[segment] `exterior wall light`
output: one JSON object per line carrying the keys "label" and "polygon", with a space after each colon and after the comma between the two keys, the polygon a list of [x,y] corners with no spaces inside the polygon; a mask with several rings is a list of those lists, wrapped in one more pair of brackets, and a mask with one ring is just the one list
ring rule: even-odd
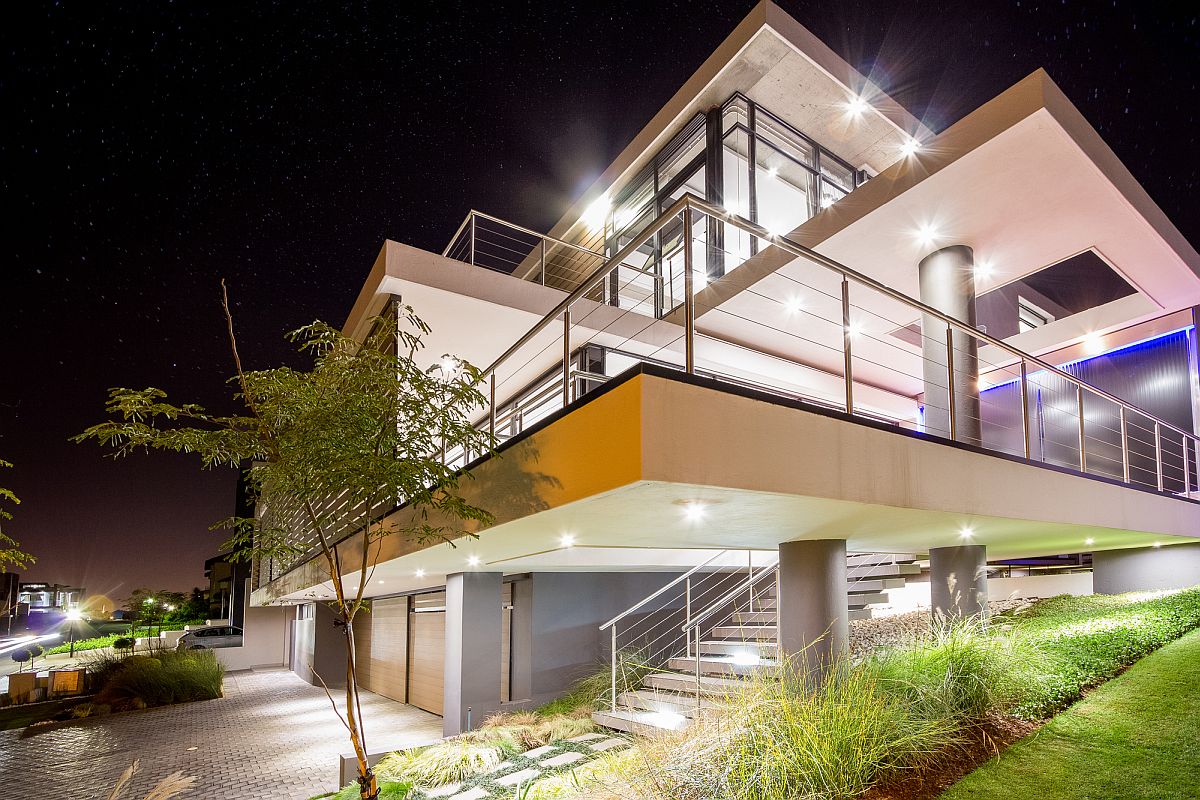
{"label": "exterior wall light", "polygon": [[600,231],[604,229],[608,214],[611,208],[611,200],[607,194],[603,194],[595,200],[588,206],[583,215],[582,220],[588,228],[594,231]]}

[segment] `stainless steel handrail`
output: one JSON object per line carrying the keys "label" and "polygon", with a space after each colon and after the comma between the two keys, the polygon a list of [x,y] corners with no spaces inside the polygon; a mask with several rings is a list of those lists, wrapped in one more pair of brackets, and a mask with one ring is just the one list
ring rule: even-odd
{"label": "stainless steel handrail", "polygon": [[694,616],[680,628],[682,633],[688,633],[706,619],[725,607],[742,593],[748,590],[753,591],[753,587],[766,576],[777,571],[779,567],[778,561],[768,567],[764,567],[757,575],[751,575],[743,585],[739,581],[739,585],[722,597]]}
{"label": "stainless steel handrail", "polygon": [[473,218],[477,217],[501,224],[525,234],[535,237],[543,241],[551,242],[604,260],[604,254],[573,243],[564,241],[532,230],[491,215],[472,209],[468,213],[441,254],[448,257],[448,253],[471,222]]}
{"label": "stainless steel handrail", "polygon": [[702,568],[710,564],[717,559],[726,555],[731,551],[725,550],[715,555],[681,575],[610,620],[599,627],[600,632],[605,630],[622,619],[693,575]]}
{"label": "stainless steel handrail", "polygon": [[706,215],[768,241],[783,251],[819,264],[964,333],[998,348],[1019,360],[1034,364],[1066,381],[1147,419],[1186,438],[1198,441],[1196,436],[1099,388],[1094,386],[1035,356],[1024,352],[990,335],[849,267],[791,240],[790,234],[778,235],[740,216],[700,199],[686,192],[625,247],[598,268],[490,365],[481,374],[492,373],[574,304],[592,290],[626,259],[686,209],[698,210]]}

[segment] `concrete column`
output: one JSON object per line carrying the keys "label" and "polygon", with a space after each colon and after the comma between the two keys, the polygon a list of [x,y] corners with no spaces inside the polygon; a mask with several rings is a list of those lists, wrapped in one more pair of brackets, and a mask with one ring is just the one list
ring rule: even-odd
{"label": "concrete column", "polygon": [[778,600],[778,632],[780,649],[784,656],[795,656],[818,668],[847,651],[849,642],[846,564],[846,541],[839,539],[784,542],[779,545]]}
{"label": "concrete column", "polygon": [[1200,543],[1186,543],[1166,546],[1103,551],[1093,552],[1093,591],[1097,594],[1116,594],[1133,591],[1143,591],[1186,588],[1200,585]]}
{"label": "concrete column", "polygon": [[986,617],[988,609],[986,558],[986,546],[975,544],[934,548],[930,549],[931,591],[931,610],[936,620],[952,621],[974,617]]}
{"label": "concrete column", "polygon": [[[953,245],[928,254],[918,265],[920,300],[945,314],[974,327],[976,323],[973,250],[967,245]],[[925,430],[943,437],[950,437],[950,423],[948,382],[946,324],[936,317],[924,315],[922,320],[923,364],[925,409]],[[981,439],[980,406],[978,388],[978,340],[964,333],[954,332],[953,339],[955,437],[957,441],[979,445]]]}
{"label": "concrete column", "polygon": [[446,737],[468,730],[468,707],[471,711],[470,727],[478,727],[485,717],[500,708],[500,691],[502,610],[501,593],[502,572],[471,572],[447,575],[446,591],[443,730]]}
{"label": "concrete column", "polygon": [[533,674],[534,670],[533,653],[534,586],[536,580],[532,577],[512,582],[511,648],[511,700],[521,701],[533,698]]}

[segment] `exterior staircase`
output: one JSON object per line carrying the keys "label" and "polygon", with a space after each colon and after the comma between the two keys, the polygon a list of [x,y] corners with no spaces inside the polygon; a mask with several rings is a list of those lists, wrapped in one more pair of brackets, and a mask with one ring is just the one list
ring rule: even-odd
{"label": "exterior staircase", "polygon": [[[688,585],[685,619],[695,627],[676,641],[677,649],[662,661],[665,669],[652,671],[642,678],[639,688],[618,692],[609,709],[592,714],[594,722],[612,729],[644,735],[686,729],[696,718],[720,707],[720,698],[749,676],[773,676],[779,664],[777,583],[773,566],[753,574],[744,568],[739,579],[740,589],[727,593],[706,609],[691,609],[691,599],[696,590],[692,584]],[[921,572],[912,555],[854,554],[848,557],[848,607],[850,620],[871,618],[870,605],[887,602],[887,590],[904,587],[906,577]],[[652,625],[653,613],[639,620],[638,625]],[[677,623],[680,609],[668,605],[669,612]],[[617,645],[616,626],[612,627],[614,641]],[[614,673],[620,667],[613,658]]]}

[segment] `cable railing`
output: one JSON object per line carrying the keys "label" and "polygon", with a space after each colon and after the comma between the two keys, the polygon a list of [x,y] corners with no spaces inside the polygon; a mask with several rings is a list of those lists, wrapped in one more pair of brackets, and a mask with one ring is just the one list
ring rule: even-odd
{"label": "cable railing", "polygon": [[[564,299],[482,371],[491,403],[479,423],[490,426],[502,440],[578,398],[640,360],[819,404],[960,443],[1190,499],[1197,488],[1198,437],[1183,429],[856,270],[687,193],[610,258],[584,274],[572,272],[572,288]],[[779,264],[770,277],[742,293],[760,305],[711,301],[703,292],[714,239],[709,226],[743,233],[722,238],[735,246],[721,252],[727,271],[754,259]],[[922,319],[917,349],[892,333],[914,316]],[[618,366],[585,364],[589,351],[620,354]],[[524,278],[538,275],[541,255],[531,250],[523,257]],[[471,217],[460,229],[480,240],[481,225]]]}

